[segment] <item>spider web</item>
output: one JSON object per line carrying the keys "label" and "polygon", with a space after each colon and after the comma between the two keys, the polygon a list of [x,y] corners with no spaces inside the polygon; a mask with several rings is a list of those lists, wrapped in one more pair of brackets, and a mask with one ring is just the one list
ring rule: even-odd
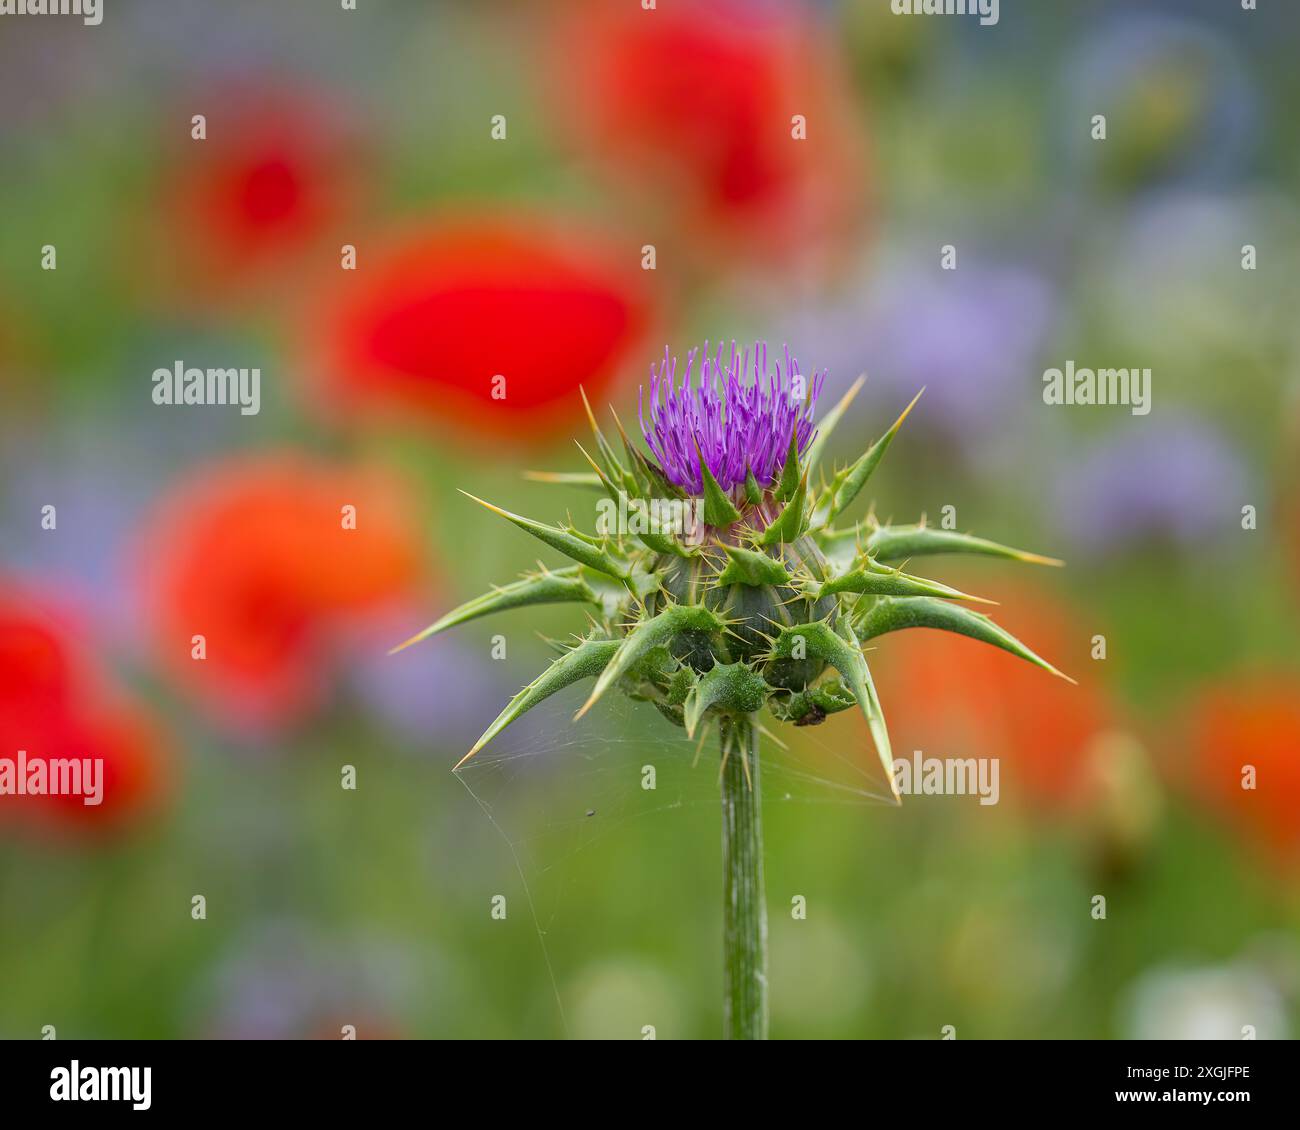
{"label": "spider web", "polygon": [[[717,830],[720,768],[716,725],[692,740],[649,705],[610,694],[590,716],[575,724],[572,718],[586,691],[575,687],[541,704],[455,772],[457,779],[505,845],[523,891],[562,1030],[569,1032],[563,998],[547,936],[563,918],[572,866],[583,854],[615,842],[635,826],[654,821],[656,834],[673,835],[683,832],[683,820]],[[768,810],[775,805],[870,807],[895,804],[862,720],[848,711],[814,727],[791,728],[762,715],[759,749],[763,803]],[[654,788],[645,787],[652,768]]]}

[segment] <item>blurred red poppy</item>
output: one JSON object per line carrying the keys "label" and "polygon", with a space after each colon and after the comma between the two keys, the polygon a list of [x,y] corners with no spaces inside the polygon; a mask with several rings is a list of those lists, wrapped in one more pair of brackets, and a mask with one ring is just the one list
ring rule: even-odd
{"label": "blurred red poppy", "polygon": [[335,634],[411,593],[420,576],[419,524],[407,506],[400,485],[384,474],[326,465],[289,454],[238,459],[208,467],[172,488],[147,524],[142,559],[143,591],[152,642],[164,670],[198,698],[226,728],[256,732],[298,720],[318,705],[326,690]]}
{"label": "blurred red poppy", "polygon": [[0,814],[54,829],[118,830],[134,822],[162,797],[166,777],[159,731],[143,709],[126,699],[97,667],[82,636],[72,623],[6,581],[0,601],[0,757],[12,767],[16,784],[20,765],[27,767],[26,779],[37,773],[47,789],[52,778],[51,761],[97,761],[102,764],[98,803],[85,804],[86,794],[95,792],[88,777],[81,781],[81,794],[0,796]]}
{"label": "blurred red poppy", "polygon": [[1194,795],[1238,830],[1243,836],[1282,863],[1300,867],[1300,675],[1271,674],[1252,679],[1240,678],[1229,684],[1217,684],[1195,695],[1187,708],[1187,755],[1170,761],[1176,767],[1183,766]]}
{"label": "blurred red poppy", "polygon": [[648,11],[635,4],[579,7],[554,40],[558,84],[566,101],[561,121],[577,123],[580,137],[595,153],[626,172],[633,185],[687,224],[692,241],[707,252],[782,253],[839,247],[852,224],[866,215],[862,146],[834,49],[815,25],[812,15],[795,5],[763,7],[732,0],[664,6]]}
{"label": "blurred red poppy", "polygon": [[[348,212],[357,193],[357,170],[364,167],[355,137],[320,100],[274,92],[236,95],[224,90],[193,96],[189,105],[205,116],[206,139],[189,138],[171,153],[168,179],[163,189],[164,214],[171,218],[170,238],[159,254],[168,299],[179,293],[205,300],[233,296],[255,282],[273,280],[321,242]],[[337,263],[337,246],[321,252],[322,270]]]}
{"label": "blurred red poppy", "polygon": [[997,588],[971,577],[967,591],[1003,601],[993,612],[996,621],[1080,683],[1075,686],[997,648],[945,632],[918,630],[901,631],[872,641],[872,663],[895,748],[903,756],[918,748],[927,756],[1000,758],[1001,790],[1032,807],[1075,812],[1095,800],[1096,779],[1092,758],[1096,739],[1113,726],[1116,713],[1089,652],[1090,633],[1077,624],[1067,608],[1048,594],[1023,584]]}
{"label": "blurred red poppy", "polygon": [[363,263],[312,313],[308,326],[311,374],[324,382],[332,407],[349,414],[368,411],[437,420],[451,430],[539,440],[569,428],[580,415],[579,384],[594,398],[629,364],[651,314],[635,246],[597,245],[550,225],[528,224],[519,220],[454,222],[414,232],[382,249],[365,249]]}

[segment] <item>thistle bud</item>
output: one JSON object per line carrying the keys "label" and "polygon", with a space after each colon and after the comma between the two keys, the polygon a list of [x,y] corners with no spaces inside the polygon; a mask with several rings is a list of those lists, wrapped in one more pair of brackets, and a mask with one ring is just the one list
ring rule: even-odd
{"label": "thistle bud", "polygon": [[697,514],[701,520],[672,526],[610,523],[596,536],[540,522],[482,503],[573,561],[567,568],[535,572],[454,609],[406,643],[413,643],[478,616],[533,603],[573,602],[589,605],[594,626],[508,704],[461,763],[527,710],[573,682],[595,679],[579,719],[612,688],[655,704],[666,718],[693,733],[716,723],[724,734],[749,725],[765,705],[777,720],[808,726],[855,706],[865,715],[886,777],[893,782],[889,737],[862,644],[875,636],[904,628],[929,627],[954,632],[997,646],[1059,676],[1061,672],[969,605],[981,599],[889,564],[934,554],[973,553],[1053,565],[1061,562],[953,531],[914,525],[880,525],[872,515],[853,523],[841,517],[863,490],[916,401],[861,457],[841,469],[819,466],[824,443],[863,383],[860,379],[817,425],[816,410],[827,379],[824,370],[805,377],[787,350],[776,360],[762,343],[743,351],[735,345],[689,352],[683,367],[667,351],[642,392],[638,421],[648,454],[633,443],[615,417],[622,451],[609,440],[586,405],[596,445],[590,473],[533,473],[543,481],[582,483],[642,512]]}

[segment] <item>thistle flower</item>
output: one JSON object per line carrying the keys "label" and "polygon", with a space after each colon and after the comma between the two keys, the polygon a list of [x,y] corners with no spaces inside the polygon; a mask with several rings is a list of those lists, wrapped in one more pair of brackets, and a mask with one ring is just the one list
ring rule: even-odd
{"label": "thistle flower", "polygon": [[813,475],[831,432],[862,385],[860,379],[814,429],[813,413],[825,374],[806,384],[793,357],[775,366],[761,342],[752,354],[706,350],[695,380],[691,353],[679,384],[671,356],[653,371],[648,406],[643,394],[640,425],[654,460],[635,447],[615,415],[621,450],[609,441],[586,404],[598,456],[583,474],[533,473],[545,482],[582,483],[621,503],[631,499],[650,506],[687,502],[701,515],[701,529],[642,522],[596,536],[514,514],[468,495],[574,561],[566,569],[541,569],[453,609],[401,648],[489,613],[530,604],[573,602],[588,606],[593,627],[559,649],[559,658],[509,702],[460,763],[465,763],[517,718],[553,694],[582,679],[596,680],[578,719],[613,688],[653,706],[692,737],[715,728],[720,736],[724,858],[725,1024],[732,1038],[766,1035],[766,936],[759,799],[758,720],[764,705],[775,720],[810,726],[845,708],[862,710],[887,779],[893,780],[889,736],[862,644],[887,632],[922,626],[950,631],[1000,647],[1058,676],[1057,670],[988,618],[964,606],[979,599],[888,563],[937,554],[972,553],[1047,564],[1059,562],[954,531],[845,518],[921,394],[857,461]]}
{"label": "thistle flower", "polygon": [[703,490],[701,459],[724,492],[738,486],[752,473],[761,487],[772,487],[785,457],[787,441],[793,430],[800,454],[812,438],[815,407],[826,373],[816,374],[810,392],[787,348],[784,372],[779,362],[769,368],[766,344],[754,350],[752,382],[745,382],[749,356],[732,343],[726,363],[721,343],[712,358],[705,343],[696,387],[691,370],[700,351],[690,351],[680,385],[674,385],[678,362],[666,351],[662,367],[651,367],[650,415],[647,421],[643,388],[639,416],[644,438],[671,484],[698,494]]}

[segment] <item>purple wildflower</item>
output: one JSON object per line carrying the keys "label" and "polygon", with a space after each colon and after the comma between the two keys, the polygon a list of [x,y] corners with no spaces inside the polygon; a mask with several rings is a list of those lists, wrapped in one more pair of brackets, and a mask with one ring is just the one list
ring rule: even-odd
{"label": "purple wildflower", "polygon": [[[403,619],[401,608],[371,616],[365,624],[356,626],[354,639],[346,651],[356,657],[349,665],[348,681],[367,713],[399,739],[423,747],[426,734],[437,731],[447,743],[458,744],[476,735],[460,732],[497,705],[503,681],[495,669],[501,667],[476,650],[447,641],[444,647],[404,652],[398,662],[385,655],[386,644],[399,633],[393,625]],[[443,696],[431,696],[427,691],[432,685],[445,689]]]}
{"label": "purple wildflower", "polygon": [[193,1008],[197,1034],[206,1038],[243,1040],[338,1039],[344,1024],[355,1024],[358,1037],[395,1034],[400,1030],[400,1002],[408,997],[415,983],[414,967],[404,947],[383,937],[359,936],[329,937],[304,920],[274,917],[260,922],[236,940],[195,994]]}
{"label": "purple wildflower", "polygon": [[1239,519],[1240,500],[1249,495],[1249,473],[1238,451],[1216,427],[1194,416],[1180,413],[1108,434],[1062,472],[1054,494],[1049,495],[1056,522],[1079,549],[1094,557],[1117,556],[1153,543],[1204,552],[1228,543],[1223,536]]}
{"label": "purple wildflower", "polygon": [[[675,383],[678,361],[666,350],[662,366],[651,366],[650,410],[647,418],[643,386],[639,414],[642,433],[669,481],[698,495],[703,489],[701,458],[724,491],[743,484],[749,470],[761,487],[771,486],[779,476],[789,450],[791,431],[795,432],[800,453],[811,443],[816,403],[827,371],[814,373],[810,382],[800,373],[798,362],[784,349],[784,369],[780,362],[769,363],[767,343],[755,343],[751,370],[749,350],[741,351],[733,341],[728,355],[721,344],[711,357],[707,341],[703,349],[690,351],[680,384]],[[693,381],[692,367],[701,354],[698,382]]]}
{"label": "purple wildflower", "polygon": [[943,443],[934,449],[963,456],[973,466],[985,465],[1005,455],[1026,401],[1025,374],[1043,368],[1037,361],[1053,329],[1059,299],[1049,282],[1033,265],[980,253],[954,272],[920,266],[924,252],[911,241],[883,250],[875,274],[865,275],[836,301],[798,309],[782,325],[795,349],[816,341],[819,358],[834,371],[852,376],[866,372],[871,395],[853,402],[843,426],[845,432],[863,426],[877,403],[905,404],[923,386],[925,410],[912,420],[917,428]]}

